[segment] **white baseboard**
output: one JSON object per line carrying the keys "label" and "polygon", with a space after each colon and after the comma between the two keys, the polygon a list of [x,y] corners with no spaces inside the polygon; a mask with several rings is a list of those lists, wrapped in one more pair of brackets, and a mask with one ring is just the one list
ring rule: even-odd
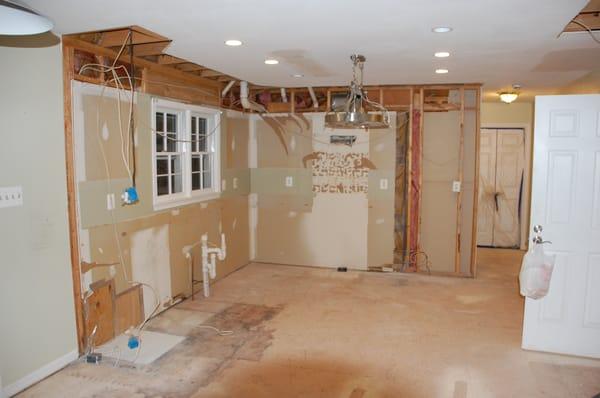
{"label": "white baseboard", "polygon": [[74,350],[61,357],[60,357],[29,374],[20,379],[1,390],[1,398],[7,398],[13,396],[41,380],[66,366],[73,361],[77,359],[79,355],[77,350]]}

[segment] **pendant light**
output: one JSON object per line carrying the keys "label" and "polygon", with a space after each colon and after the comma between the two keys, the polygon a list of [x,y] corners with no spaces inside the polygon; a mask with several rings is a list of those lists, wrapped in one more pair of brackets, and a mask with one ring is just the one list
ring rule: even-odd
{"label": "pendant light", "polygon": [[26,35],[32,35],[47,32],[53,28],[53,23],[47,18],[39,14],[25,6],[12,1],[0,0],[0,35],[13,35],[17,36]]}

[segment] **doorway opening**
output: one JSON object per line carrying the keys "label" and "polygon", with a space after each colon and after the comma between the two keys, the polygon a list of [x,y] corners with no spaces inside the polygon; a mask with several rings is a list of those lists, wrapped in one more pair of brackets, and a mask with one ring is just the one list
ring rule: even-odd
{"label": "doorway opening", "polygon": [[529,175],[528,168],[527,133],[525,128],[486,127],[481,129],[480,144],[480,167],[478,223],[477,245],[481,247],[506,248],[523,248],[523,228],[527,223],[525,208],[528,204],[528,193]]}

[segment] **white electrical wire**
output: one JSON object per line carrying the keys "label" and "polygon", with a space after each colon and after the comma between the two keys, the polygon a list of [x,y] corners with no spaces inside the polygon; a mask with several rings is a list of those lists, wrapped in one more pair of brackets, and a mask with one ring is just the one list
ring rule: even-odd
{"label": "white electrical wire", "polygon": [[230,330],[222,330],[217,328],[213,326],[205,325],[198,325],[197,328],[201,328],[208,329],[215,331],[219,336],[229,336],[234,334],[234,332]]}
{"label": "white electrical wire", "polygon": [[587,25],[581,21],[577,19],[572,19],[574,20],[570,21],[582,27],[587,30],[587,31],[593,40],[599,44],[600,44],[600,38],[597,37],[592,29]]}

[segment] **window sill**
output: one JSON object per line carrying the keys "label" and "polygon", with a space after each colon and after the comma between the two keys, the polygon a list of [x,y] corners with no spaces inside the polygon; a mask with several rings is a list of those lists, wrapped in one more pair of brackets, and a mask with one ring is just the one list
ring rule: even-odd
{"label": "window sill", "polygon": [[210,192],[208,193],[199,194],[195,196],[175,199],[171,199],[160,201],[155,201],[153,205],[154,210],[157,211],[181,207],[193,204],[201,203],[210,200],[217,199],[221,196],[219,192]]}

